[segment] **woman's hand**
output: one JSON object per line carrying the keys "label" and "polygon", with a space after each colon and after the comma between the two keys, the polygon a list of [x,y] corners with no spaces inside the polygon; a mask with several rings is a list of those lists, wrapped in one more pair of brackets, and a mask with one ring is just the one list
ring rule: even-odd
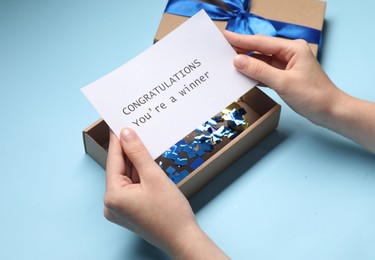
{"label": "woman's hand", "polygon": [[228,41],[241,53],[255,52],[255,54],[248,56],[242,54],[237,56],[234,61],[234,64],[239,71],[250,77],[260,81],[277,92],[280,96],[293,110],[317,124],[322,124],[333,111],[337,97],[341,95],[341,91],[336,87],[324,72],[305,41],[301,40],[288,40],[279,38],[256,35],[242,35],[226,31],[223,32]]}
{"label": "woman's hand", "polygon": [[[323,70],[306,42],[302,40],[292,40],[256,35],[242,35],[224,30],[224,36],[240,54],[234,60],[234,65],[242,73],[263,83],[277,92],[282,99],[295,111],[316,124],[323,126],[356,142],[375,153],[375,104],[370,102],[351,97],[336,87]],[[250,52],[254,52],[252,56],[243,55]]]}
{"label": "woman's hand", "polygon": [[186,198],[151,157],[141,141],[133,130],[126,128],[121,133],[120,141],[111,131],[107,165],[107,177],[106,192],[104,198],[105,209],[104,214],[107,219],[136,233],[155,246],[163,250],[175,258],[192,258],[197,259],[212,256],[222,258],[227,256],[216,246],[200,228],[197,223],[193,212]]}

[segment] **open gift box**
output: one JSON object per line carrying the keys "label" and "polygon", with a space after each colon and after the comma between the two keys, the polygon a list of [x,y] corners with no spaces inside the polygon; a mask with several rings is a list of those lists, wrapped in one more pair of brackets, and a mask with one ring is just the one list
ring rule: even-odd
{"label": "open gift box", "polygon": [[[252,147],[259,142],[277,127],[279,121],[281,108],[278,104],[256,87],[254,87],[237,101],[246,111],[246,120],[249,126],[233,139],[219,144],[219,148],[214,149],[214,153],[207,153],[205,160],[202,164],[182,179],[176,184],[184,194],[188,197],[192,195],[200,189],[219,173],[249,150]],[[105,122],[101,119],[86,128],[83,132],[83,136],[85,151],[105,169],[109,140],[109,128]],[[155,160],[159,162],[160,157]]]}

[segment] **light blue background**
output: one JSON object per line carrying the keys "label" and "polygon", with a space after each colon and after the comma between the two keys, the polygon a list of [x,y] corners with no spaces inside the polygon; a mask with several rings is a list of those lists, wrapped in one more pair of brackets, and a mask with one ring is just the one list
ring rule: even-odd
{"label": "light blue background", "polygon": [[[100,117],[81,93],[79,89],[128,61],[151,45],[163,11],[167,1],[47,0],[29,1],[23,0],[0,0],[0,173],[0,259],[166,259],[165,255],[132,233],[105,220],[102,213],[105,178],[104,170],[84,153],[81,131]],[[190,200],[202,228],[234,259],[375,259],[375,157],[347,140],[312,124],[289,109],[275,93],[268,89],[263,90],[283,106],[279,129],[222,173],[203,190]],[[369,0],[355,1],[328,0],[322,59],[322,65],[333,81],[345,91],[360,98],[375,101],[374,81],[375,61],[373,25],[375,3]]]}

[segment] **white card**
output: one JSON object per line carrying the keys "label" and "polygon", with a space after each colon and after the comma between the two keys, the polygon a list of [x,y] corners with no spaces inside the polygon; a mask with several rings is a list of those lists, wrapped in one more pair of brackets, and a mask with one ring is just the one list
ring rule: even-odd
{"label": "white card", "polygon": [[103,77],[82,89],[82,91],[118,137],[122,128],[129,127],[135,130],[153,157],[155,159],[173,145],[252,88],[257,82],[246,77],[237,71],[232,64],[236,53],[212,21],[203,10],[195,15],[164,38],[130,61]]}

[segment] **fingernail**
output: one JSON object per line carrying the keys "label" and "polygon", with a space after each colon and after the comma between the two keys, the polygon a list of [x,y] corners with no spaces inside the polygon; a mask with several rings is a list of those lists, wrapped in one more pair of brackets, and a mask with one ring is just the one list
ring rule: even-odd
{"label": "fingernail", "polygon": [[126,142],[131,142],[135,140],[136,140],[136,135],[134,131],[128,128],[124,128],[121,132],[122,141],[123,139]]}
{"label": "fingernail", "polygon": [[247,63],[247,58],[243,55],[237,55],[234,59],[234,64],[237,69],[241,70],[245,68]]}

